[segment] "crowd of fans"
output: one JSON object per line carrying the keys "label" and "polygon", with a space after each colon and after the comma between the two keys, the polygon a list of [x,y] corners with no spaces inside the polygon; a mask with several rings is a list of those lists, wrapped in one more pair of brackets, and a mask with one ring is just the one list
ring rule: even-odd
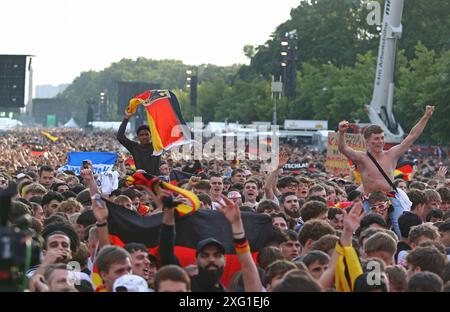
{"label": "crowd of fans", "polygon": [[[173,209],[166,207],[160,197],[172,195],[159,188],[153,191],[127,186],[125,178],[137,170],[127,160],[132,155],[122,148],[114,133],[105,131],[87,134],[80,130],[58,130],[51,132],[58,139],[53,143],[34,128],[0,134],[0,188],[5,190],[12,185],[17,186],[12,198],[7,224],[24,229],[40,249],[39,257],[30,262],[23,273],[15,279],[23,291],[222,291],[236,292],[245,291],[376,291],[389,292],[450,290],[450,180],[447,173],[448,159],[410,154],[404,157],[415,161],[414,174],[408,178],[397,177],[393,184],[405,191],[412,203],[411,211],[404,211],[398,220],[400,236],[392,230],[390,199],[383,193],[375,192],[365,197],[351,176],[334,176],[325,170],[325,154],[287,145],[282,145],[278,166],[269,170],[266,163],[255,161],[234,161],[212,160],[190,161],[179,159],[169,152],[160,156],[158,177],[169,181],[174,170],[194,174],[188,179],[178,181],[178,185],[197,194],[202,208],[220,211],[231,225],[234,244],[242,269],[234,274],[226,286],[221,281],[225,260],[224,244],[213,237],[198,242],[195,265],[180,266],[172,250],[177,228]],[[111,244],[108,238],[108,212],[101,198],[123,206],[142,216],[162,214],[159,250],[165,250],[164,257],[152,255],[144,244],[128,243],[123,248]],[[118,171],[118,188],[107,194],[99,194],[98,177],[93,175],[91,168],[85,168],[80,175],[58,169],[67,163],[66,154],[71,151],[110,151],[118,153],[118,160],[112,171]],[[241,218],[241,211],[268,215],[279,234],[275,241],[268,242],[253,261]],[[287,162],[306,162],[309,166],[296,171],[283,170]],[[79,265],[78,279],[74,279],[69,265]],[[363,201],[370,203],[370,212],[364,212]],[[94,279],[94,265],[100,278],[99,284]]]}

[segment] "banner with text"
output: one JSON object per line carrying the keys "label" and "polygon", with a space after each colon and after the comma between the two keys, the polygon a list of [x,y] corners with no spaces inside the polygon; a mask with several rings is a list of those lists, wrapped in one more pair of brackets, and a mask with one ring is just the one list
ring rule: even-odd
{"label": "banner with text", "polygon": [[68,163],[62,167],[57,170],[61,172],[66,170],[70,170],[74,172],[79,176],[82,165],[83,160],[89,160],[92,162],[94,174],[97,174],[103,172],[111,171],[117,159],[117,154],[113,152],[68,152],[67,157]]}
{"label": "banner with text", "polygon": [[298,171],[302,169],[307,169],[309,164],[307,162],[304,162],[300,163],[288,163],[283,166],[283,170],[292,171]]}
{"label": "banner with text", "polygon": [[[332,173],[335,175],[351,175],[352,169],[350,166],[349,161],[338,149],[338,134],[330,132],[328,135],[328,137],[326,167],[327,172]],[[345,139],[347,146],[355,150],[360,151],[366,152],[366,147],[364,138],[362,134],[345,134]]]}

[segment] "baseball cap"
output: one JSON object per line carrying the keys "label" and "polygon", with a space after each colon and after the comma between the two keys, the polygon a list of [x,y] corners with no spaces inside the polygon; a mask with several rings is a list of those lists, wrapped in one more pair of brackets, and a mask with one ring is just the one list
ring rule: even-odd
{"label": "baseball cap", "polygon": [[197,248],[196,255],[197,255],[206,247],[210,245],[214,245],[215,246],[219,249],[222,254],[225,254],[225,249],[222,243],[217,240],[213,238],[208,238],[201,241],[197,244]]}
{"label": "baseball cap", "polygon": [[148,289],[147,281],[145,281],[145,279],[140,276],[131,274],[126,274],[116,279],[113,286],[113,292],[149,292],[149,287]]}

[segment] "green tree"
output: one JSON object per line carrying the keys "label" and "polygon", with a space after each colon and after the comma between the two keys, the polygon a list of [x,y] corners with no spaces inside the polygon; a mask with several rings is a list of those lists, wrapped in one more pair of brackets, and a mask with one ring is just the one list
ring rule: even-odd
{"label": "green tree", "polygon": [[408,64],[400,69],[401,73],[398,86],[396,93],[395,111],[400,123],[404,128],[407,133],[423,114],[425,105],[436,105],[436,110],[431,120],[420,139],[423,142],[431,142],[444,144],[448,144],[450,137],[450,126],[447,119],[450,114],[450,106],[449,102],[450,94],[449,78],[450,68],[450,51],[443,53],[439,56],[432,50],[428,50],[424,45],[419,43],[416,47],[414,59],[410,60]]}
{"label": "green tree", "polygon": [[298,60],[303,63],[324,64],[330,62],[334,64],[352,66],[356,60],[356,54],[368,51],[378,45],[377,39],[378,33],[375,25],[368,25],[365,18],[369,12],[364,3],[368,1],[354,0],[320,0],[318,1],[302,1],[299,6],[291,11],[291,19],[279,25],[268,41],[263,45],[256,47],[256,55],[252,58],[250,66],[241,68],[240,74],[242,78],[247,79],[251,76],[261,74],[268,78],[272,75],[281,76],[280,60],[281,43],[286,33],[296,29],[298,38]]}
{"label": "green tree", "polygon": [[[180,61],[170,60],[153,60],[140,57],[135,60],[126,59],[113,63],[108,67],[103,70],[98,72],[92,71],[81,73],[63,93],[58,96],[68,99],[72,104],[73,109],[72,113],[79,124],[85,124],[87,107],[86,100],[93,99],[98,102],[100,92],[106,89],[108,92],[108,100],[110,104],[110,113],[103,119],[110,118],[117,120],[123,116],[121,111],[117,116],[117,81],[137,81],[146,82],[158,85],[162,89],[181,89],[185,88],[186,78],[186,70],[193,67],[184,64]],[[200,82],[199,91],[201,88],[201,81],[208,81],[216,79],[225,79],[230,82],[235,75],[238,69],[238,65],[234,65],[229,67],[221,67],[209,64],[198,66],[197,70]],[[180,105],[184,106],[185,98],[180,99]],[[184,110],[191,109],[185,106]],[[191,112],[186,116],[191,116]]]}

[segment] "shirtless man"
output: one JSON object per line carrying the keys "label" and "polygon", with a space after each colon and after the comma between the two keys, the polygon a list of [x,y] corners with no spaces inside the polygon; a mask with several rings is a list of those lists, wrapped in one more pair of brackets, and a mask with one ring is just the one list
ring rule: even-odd
{"label": "shirtless man", "polygon": [[[339,123],[339,128],[338,145],[339,151],[356,164],[361,174],[363,191],[366,195],[376,191],[381,191],[387,193],[394,207],[394,211],[389,216],[392,222],[393,230],[401,237],[398,225],[398,218],[403,212],[403,208],[400,201],[395,197],[397,193],[393,192],[392,188],[366,153],[354,150],[346,145],[344,138],[345,133],[349,126],[349,122],[344,120]],[[390,179],[394,181],[394,171],[398,161],[402,154],[404,154],[421,134],[434,111],[435,106],[426,106],[425,113],[419,121],[411,130],[409,134],[400,144],[393,147],[388,150],[384,151],[384,134],[382,128],[376,125],[371,125],[365,129],[364,136],[368,152],[374,157]],[[366,211],[371,210],[366,202],[364,206]]]}

